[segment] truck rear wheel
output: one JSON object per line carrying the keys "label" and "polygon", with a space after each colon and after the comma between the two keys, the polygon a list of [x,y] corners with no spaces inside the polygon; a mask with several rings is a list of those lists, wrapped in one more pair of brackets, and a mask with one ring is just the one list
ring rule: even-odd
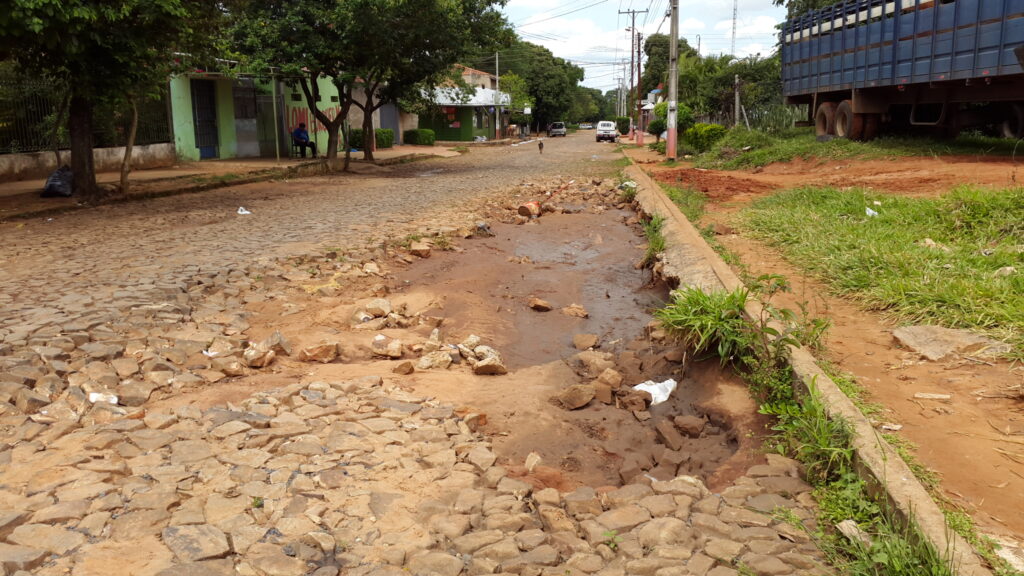
{"label": "truck rear wheel", "polygon": [[1020,103],[1014,103],[1009,105],[1006,117],[1002,125],[1002,130],[1003,137],[1008,138],[1017,139],[1024,138],[1024,104]]}
{"label": "truck rear wheel", "polygon": [[866,114],[857,114],[853,112],[852,102],[849,100],[843,100],[837,107],[834,114],[835,136],[852,140],[860,140],[863,136],[865,118]]}
{"label": "truck rear wheel", "polygon": [[815,128],[816,136],[828,136],[835,135],[835,119],[836,103],[832,102],[824,102],[819,105],[815,115]]}

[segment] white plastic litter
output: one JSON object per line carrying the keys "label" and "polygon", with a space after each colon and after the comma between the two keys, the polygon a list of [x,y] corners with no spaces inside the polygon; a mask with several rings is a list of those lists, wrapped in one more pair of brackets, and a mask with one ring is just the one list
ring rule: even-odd
{"label": "white plastic litter", "polygon": [[115,394],[96,392],[91,392],[88,397],[89,401],[92,403],[103,402],[111,404],[117,404],[118,398]]}
{"label": "white plastic litter", "polygon": [[880,201],[875,200],[874,202],[873,200],[873,204],[877,206],[882,206],[882,202]]}
{"label": "white plastic litter", "polygon": [[208,350],[202,350],[202,352],[206,357],[210,357],[211,358],[217,356],[217,354],[219,353]]}
{"label": "white plastic litter", "polygon": [[239,207],[237,211],[237,214],[242,215],[249,215],[253,213],[244,207]]}
{"label": "white plastic litter", "polygon": [[652,399],[651,405],[656,405],[665,402],[670,396],[677,386],[677,382],[673,379],[669,379],[659,383],[652,381],[646,381],[635,386],[634,389],[646,391],[651,395]]}
{"label": "white plastic litter", "polygon": [[869,207],[866,207],[865,211],[867,216],[870,217],[874,217],[878,216],[878,212],[874,210]]}

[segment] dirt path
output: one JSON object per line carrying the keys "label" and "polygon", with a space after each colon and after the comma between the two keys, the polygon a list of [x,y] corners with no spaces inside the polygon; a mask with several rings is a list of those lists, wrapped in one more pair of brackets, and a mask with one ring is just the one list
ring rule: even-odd
{"label": "dirt path", "polygon": [[[808,304],[811,312],[832,319],[825,355],[839,370],[853,374],[870,395],[869,400],[881,404],[886,410],[875,418],[878,424],[897,424],[903,428],[894,434],[917,445],[916,456],[926,466],[941,475],[941,493],[970,513],[984,532],[1024,543],[1024,509],[1020,505],[1020,494],[1024,493],[1024,458],[1014,458],[1024,442],[1024,401],[1017,396],[1024,379],[1024,367],[1004,362],[987,363],[960,358],[938,363],[925,361],[897,345],[892,336],[893,324],[878,314],[866,311],[848,300],[831,295],[827,285],[803,273],[782,258],[775,249],[742,234],[734,222],[734,214],[754,200],[777,190],[806,185],[869,186],[882,193],[934,197],[960,185],[1007,186],[1015,182],[1016,169],[1012,160],[963,158],[959,157],[827,162],[805,161],[770,166],[760,171],[726,172],[644,165],[657,179],[669,184],[700,189],[708,198],[703,224],[713,225],[723,246],[736,253],[752,275],[775,273],[789,277],[795,292],[779,296],[779,303],[795,309],[802,303]],[[953,395],[950,401],[919,400],[912,397],[919,392]],[[631,151],[641,162],[655,159],[644,151]]]}

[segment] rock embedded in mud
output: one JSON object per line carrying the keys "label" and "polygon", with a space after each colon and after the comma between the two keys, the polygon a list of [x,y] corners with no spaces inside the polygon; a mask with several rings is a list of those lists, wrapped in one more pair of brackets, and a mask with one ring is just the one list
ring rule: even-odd
{"label": "rock embedded in mud", "polygon": [[939,361],[955,353],[994,356],[1008,352],[1012,347],[1008,344],[996,341],[968,330],[954,329],[929,325],[899,327],[892,331],[894,338],[903,346],[912,350],[928,360]]}
{"label": "rock embedded in mud", "polygon": [[675,417],[673,421],[676,427],[688,436],[692,438],[699,438],[704,429],[707,422],[704,419],[696,416],[688,415],[680,415]]}
{"label": "rock embedded in mud", "polygon": [[428,243],[420,241],[416,241],[411,243],[409,251],[412,255],[422,258],[429,258],[431,253],[431,245]]}
{"label": "rock embedded in mud", "polygon": [[275,360],[276,353],[268,347],[265,343],[261,342],[250,347],[243,354],[243,358],[247,366],[254,368],[261,368],[269,366]]}
{"label": "rock embedded in mud", "polygon": [[489,357],[482,360],[477,361],[473,368],[474,374],[481,375],[503,375],[508,373],[508,370],[499,357]]}
{"label": "rock embedded in mud", "polygon": [[389,300],[382,298],[378,298],[370,301],[365,307],[365,311],[373,316],[378,318],[387,316],[393,312],[392,304]]}
{"label": "rock embedded in mud", "polygon": [[299,354],[299,359],[303,361],[325,363],[333,362],[338,356],[338,348],[336,343],[323,343],[316,345],[307,347],[301,350]]}
{"label": "rock embedded in mud", "polygon": [[605,404],[612,404],[614,397],[612,388],[607,384],[600,382],[595,382],[593,385],[595,392],[595,398],[599,401]]}
{"label": "rock embedded in mud", "polygon": [[407,375],[411,374],[415,371],[415,367],[412,361],[404,361],[395,366],[392,370],[393,373],[401,375]]}
{"label": "rock embedded in mud", "polygon": [[374,355],[394,359],[400,359],[403,354],[403,345],[401,340],[389,338],[383,334],[379,334],[373,338],[371,345],[371,350]]}
{"label": "rock embedded in mud", "polygon": [[556,397],[557,401],[566,409],[573,410],[581,408],[587,405],[595,396],[595,391],[594,386],[586,384],[578,384],[569,387]]}
{"label": "rock embedded in mud", "polygon": [[569,306],[562,308],[561,311],[564,314],[571,317],[584,318],[588,318],[589,314],[586,309],[582,306],[574,303]]}
{"label": "rock embedded in mud", "polygon": [[576,349],[582,351],[590,349],[594,347],[598,344],[599,338],[596,334],[576,334],[573,338],[573,344]]}
{"label": "rock embedded in mud", "polygon": [[545,300],[536,297],[532,297],[529,299],[528,306],[532,309],[541,312],[546,312],[552,310],[553,308],[551,304]]}
{"label": "rock embedded in mud", "polygon": [[677,451],[681,449],[684,441],[682,435],[677,431],[673,422],[666,419],[661,419],[655,426],[659,438],[670,450]]}
{"label": "rock embedded in mud", "polygon": [[612,368],[607,368],[598,376],[598,381],[609,386],[612,390],[617,390],[620,388],[624,378],[619,372]]}
{"label": "rock embedded in mud", "polygon": [[417,370],[442,369],[447,369],[452,363],[452,358],[450,353],[445,350],[439,350],[427,354],[420,358],[415,367]]}
{"label": "rock embedded in mud", "polygon": [[245,366],[236,356],[229,356],[227,357],[216,357],[212,359],[211,364],[212,369],[228,376],[240,376],[245,374]]}

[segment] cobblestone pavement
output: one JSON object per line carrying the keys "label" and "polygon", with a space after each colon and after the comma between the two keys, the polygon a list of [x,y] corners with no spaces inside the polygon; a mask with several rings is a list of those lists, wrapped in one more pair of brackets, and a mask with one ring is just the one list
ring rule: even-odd
{"label": "cobblestone pavement", "polygon": [[294,575],[303,574],[564,574],[649,575],[821,574],[820,556],[804,532],[778,519],[775,510],[784,509],[813,526],[813,504],[796,462],[773,456],[717,495],[690,477],[568,492],[534,488],[500,465],[473,417],[409,392],[379,376],[311,382],[302,381],[203,410],[193,405],[146,411],[153,392],[184,391],[270,364],[275,353],[328,361],[338,352],[329,345],[294,351],[278,337],[243,350],[248,323],[245,305],[266,298],[258,284],[263,273],[291,280],[281,261],[338,251],[361,259],[340,271],[372,279],[379,242],[426,227],[471,225],[483,205],[501,201],[497,191],[519,182],[611,172],[617,153],[583,135],[518,148],[479,148],[460,158],[407,164],[371,176],[314,178],[257,184],[207,193],[104,207],[58,217],[0,224],[0,496],[0,574],[196,574]]}

